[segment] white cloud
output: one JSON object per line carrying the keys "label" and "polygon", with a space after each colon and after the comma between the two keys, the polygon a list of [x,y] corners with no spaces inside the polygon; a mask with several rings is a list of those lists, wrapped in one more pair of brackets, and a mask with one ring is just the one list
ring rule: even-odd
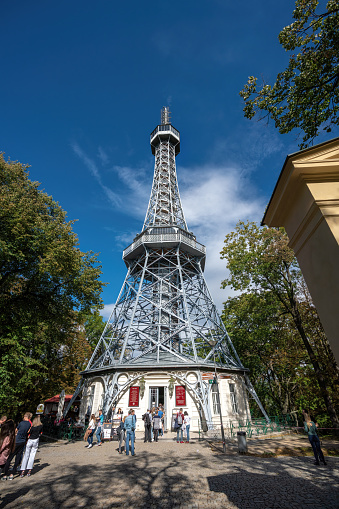
{"label": "white cloud", "polygon": [[119,195],[103,184],[101,176],[97,165],[81,148],[77,143],[72,143],[71,146],[76,155],[82,160],[85,165],[89,170],[96,180],[99,185],[102,189],[113,206],[119,207],[121,204],[121,199]]}
{"label": "white cloud", "polygon": [[179,169],[182,176],[181,196],[186,219],[189,229],[195,233],[197,240],[206,245],[207,251],[205,273],[207,283],[215,303],[219,311],[222,309],[222,303],[233,293],[231,289],[220,290],[221,282],[227,275],[224,261],[220,259],[220,254],[226,234],[233,230],[239,220],[260,220],[264,209],[264,199],[256,194],[249,180],[240,176],[239,172],[235,169],[221,166],[217,167],[206,166],[201,168],[187,169]]}
{"label": "white cloud", "polygon": [[[184,212],[189,229],[194,232],[198,241],[206,245],[207,253],[205,272],[206,280],[210,291],[219,312],[222,308],[222,304],[230,295],[234,295],[231,289],[221,290],[221,282],[227,275],[224,261],[220,259],[220,252],[223,246],[225,235],[234,229],[236,224],[240,220],[260,220],[264,209],[264,199],[255,193],[249,180],[240,176],[239,172],[235,169],[221,166],[213,167],[207,165],[203,167],[189,168],[179,168],[179,183]],[[106,318],[114,305],[108,303],[101,314]],[[138,186],[135,186],[133,199],[138,201]],[[123,235],[119,240],[131,240]]]}
{"label": "white cloud", "polygon": [[98,156],[102,163],[103,164],[105,165],[109,163],[109,158],[105,151],[104,150],[100,145],[98,148]]}
{"label": "white cloud", "polygon": [[[260,196],[251,183],[250,178],[246,177],[249,173],[244,165],[241,169],[232,165],[206,165],[198,167],[186,168],[178,167],[178,179],[184,212],[189,229],[194,232],[198,241],[206,245],[207,253],[205,272],[206,280],[213,298],[218,309],[222,310],[222,304],[228,296],[233,294],[231,289],[221,290],[221,282],[227,275],[224,261],[220,259],[220,252],[223,247],[225,235],[234,229],[239,220],[246,220],[259,221],[262,217],[266,200]],[[119,190],[119,194],[108,188],[103,182],[97,165],[75,142],[72,146],[75,153],[80,157],[109,199],[112,207],[139,221],[141,230],[151,189],[149,179],[145,178],[146,168],[137,168],[114,166],[110,169],[115,172],[118,178],[115,188]],[[136,232],[127,231],[121,232],[117,231],[115,236],[116,244],[122,248],[131,242]],[[106,318],[114,304],[107,304],[102,313]],[[277,150],[273,146],[270,150],[266,144],[267,152]],[[260,150],[256,155],[259,159],[263,156]],[[252,166],[256,164],[255,157],[252,157]],[[104,157],[102,152],[100,158]]]}

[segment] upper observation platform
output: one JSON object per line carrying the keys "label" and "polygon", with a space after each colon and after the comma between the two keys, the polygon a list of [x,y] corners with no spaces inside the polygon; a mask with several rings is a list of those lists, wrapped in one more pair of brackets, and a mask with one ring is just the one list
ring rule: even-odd
{"label": "upper observation platform", "polygon": [[206,247],[195,240],[196,238],[193,233],[188,232],[178,227],[150,227],[136,236],[132,244],[129,245],[123,252],[123,260],[132,260],[138,257],[143,251],[146,246],[153,249],[166,248],[173,248],[179,246],[181,250],[199,258],[203,258],[202,263],[203,268],[205,264]]}
{"label": "upper observation platform", "polygon": [[170,141],[174,145],[175,149],[175,156],[180,152],[180,135],[179,131],[170,124],[163,125],[161,124],[156,127],[153,131],[150,136],[150,142],[153,156],[155,153],[156,147],[163,141]]}

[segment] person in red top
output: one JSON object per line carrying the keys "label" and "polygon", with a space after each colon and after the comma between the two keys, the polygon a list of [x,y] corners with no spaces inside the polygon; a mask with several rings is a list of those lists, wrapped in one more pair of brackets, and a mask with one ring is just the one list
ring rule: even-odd
{"label": "person in red top", "polygon": [[181,407],[177,413],[177,415],[175,421],[177,432],[177,443],[179,443],[179,434],[181,431],[181,438],[180,443],[184,443],[183,438],[183,433],[182,426],[184,422],[184,417],[183,410]]}

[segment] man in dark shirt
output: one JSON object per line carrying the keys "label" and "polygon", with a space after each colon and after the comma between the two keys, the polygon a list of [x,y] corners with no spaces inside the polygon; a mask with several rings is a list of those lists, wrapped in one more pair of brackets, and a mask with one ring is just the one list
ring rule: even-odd
{"label": "man in dark shirt", "polygon": [[[6,462],[4,470],[4,476],[0,479],[3,481],[7,480],[7,476],[12,459],[15,457],[15,461],[13,469],[14,474],[15,474],[19,465],[21,461],[23,450],[25,446],[27,439],[28,432],[31,427],[31,420],[32,414],[28,412],[24,414],[23,421],[21,421],[17,427],[16,432],[15,448],[13,452],[9,456]],[[12,474],[8,478],[8,480],[13,480],[14,475]]]}

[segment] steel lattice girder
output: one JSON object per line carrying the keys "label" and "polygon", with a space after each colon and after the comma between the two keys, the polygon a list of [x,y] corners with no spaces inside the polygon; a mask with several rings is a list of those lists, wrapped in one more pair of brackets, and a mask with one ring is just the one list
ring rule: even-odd
{"label": "steel lattice girder", "polygon": [[234,350],[208,290],[201,268],[199,259],[183,251],[178,247],[171,249],[150,249],[146,247],[143,255],[131,263],[117,302],[96,350],[87,368],[89,369],[133,362],[152,353],[156,353],[156,362],[163,364],[167,360],[162,354],[167,353],[173,355],[182,363],[194,362],[205,363],[212,360],[218,364],[232,368],[243,368]]}

